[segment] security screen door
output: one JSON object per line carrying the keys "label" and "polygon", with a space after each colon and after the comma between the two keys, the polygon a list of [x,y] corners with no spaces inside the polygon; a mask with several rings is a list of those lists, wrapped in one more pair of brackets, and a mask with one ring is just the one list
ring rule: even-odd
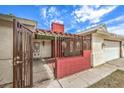
{"label": "security screen door", "polygon": [[13,87],[15,88],[19,88],[32,87],[33,83],[32,74],[32,31],[27,28],[22,24],[19,22],[17,22],[14,18],[13,23]]}

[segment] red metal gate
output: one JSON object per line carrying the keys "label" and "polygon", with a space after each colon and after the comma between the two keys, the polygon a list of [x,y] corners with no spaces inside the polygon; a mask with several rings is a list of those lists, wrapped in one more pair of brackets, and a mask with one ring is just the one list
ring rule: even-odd
{"label": "red metal gate", "polygon": [[13,22],[13,87],[23,88],[26,87],[32,87],[33,83],[31,82],[33,82],[32,75],[33,71],[32,73],[32,31],[31,31],[22,24],[18,22],[14,19]]}

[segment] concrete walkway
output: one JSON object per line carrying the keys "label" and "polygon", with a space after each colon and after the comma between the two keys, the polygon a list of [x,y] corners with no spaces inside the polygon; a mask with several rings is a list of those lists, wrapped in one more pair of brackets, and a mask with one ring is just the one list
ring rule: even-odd
{"label": "concrete walkway", "polygon": [[36,86],[34,87],[43,88],[62,88],[60,87],[67,88],[84,88],[89,86],[95,83],[105,77],[109,75],[113,72],[117,70],[118,69],[124,70],[124,58],[119,58],[121,59],[114,60],[106,63],[97,67],[93,68],[77,73],[61,79],[57,80],[51,80],[43,82]]}
{"label": "concrete walkway", "polygon": [[45,81],[45,80],[54,79],[54,77],[53,73],[50,69],[48,65],[44,62],[41,62],[41,60],[37,60],[33,61],[33,83],[36,83],[40,82],[38,83]]}

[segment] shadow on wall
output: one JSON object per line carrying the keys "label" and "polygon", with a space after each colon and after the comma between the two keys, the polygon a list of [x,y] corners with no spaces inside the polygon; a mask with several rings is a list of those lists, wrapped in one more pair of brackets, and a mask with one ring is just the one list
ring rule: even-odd
{"label": "shadow on wall", "polygon": [[[52,71],[48,65],[45,61],[41,61],[40,59],[35,59],[35,60],[33,60],[33,84],[35,88],[37,86],[41,85],[41,83],[43,83],[43,81],[50,80],[50,79],[54,79],[54,76]],[[49,86],[49,83],[48,83]],[[46,84],[47,84],[47,83]],[[46,86],[47,86],[47,85]]]}
{"label": "shadow on wall", "polygon": [[[6,59],[4,60],[0,60],[0,88],[4,87],[12,87],[13,73],[13,69],[12,60],[11,59],[7,60]],[[11,86],[10,85],[11,83]],[[8,86],[8,85],[9,85],[10,86]]]}

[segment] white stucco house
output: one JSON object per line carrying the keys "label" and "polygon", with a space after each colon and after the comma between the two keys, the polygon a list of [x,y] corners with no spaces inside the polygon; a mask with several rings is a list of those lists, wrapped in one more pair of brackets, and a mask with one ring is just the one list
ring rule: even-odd
{"label": "white stucco house", "polygon": [[124,57],[124,36],[122,36],[108,32],[106,26],[104,25],[99,25],[99,26],[88,29],[77,34],[83,35],[81,36],[89,35],[89,33],[92,37],[91,44],[92,58],[91,58],[92,60],[91,65],[92,63],[92,67],[94,67],[102,64],[109,61],[123,57]]}

